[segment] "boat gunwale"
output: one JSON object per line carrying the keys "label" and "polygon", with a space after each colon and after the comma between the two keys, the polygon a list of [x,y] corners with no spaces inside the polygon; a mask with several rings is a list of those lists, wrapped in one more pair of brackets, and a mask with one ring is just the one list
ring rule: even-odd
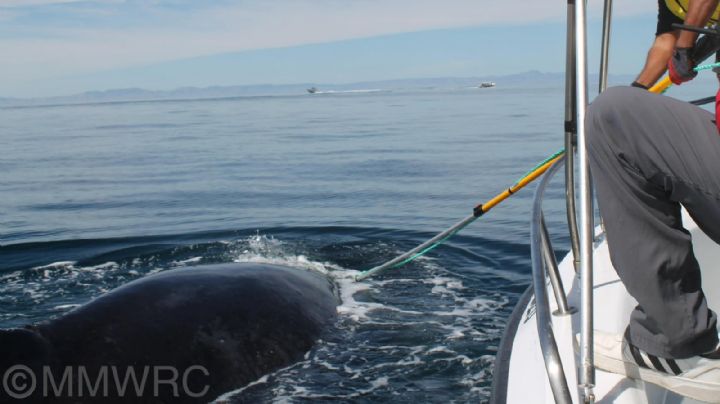
{"label": "boat gunwale", "polygon": [[522,318],[527,308],[534,296],[534,291],[532,285],[529,285],[520,297],[509,317],[508,322],[500,342],[493,367],[493,378],[491,388],[490,404],[505,404],[507,400],[510,366],[515,338]]}

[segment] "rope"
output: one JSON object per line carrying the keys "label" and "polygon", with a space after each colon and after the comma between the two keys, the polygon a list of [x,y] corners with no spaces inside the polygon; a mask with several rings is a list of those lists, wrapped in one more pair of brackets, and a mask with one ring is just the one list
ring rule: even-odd
{"label": "rope", "polygon": [[694,68],[695,71],[700,72],[700,71],[713,69],[717,67],[720,67],[720,62],[716,63],[715,63],[704,65],[700,65]]}
{"label": "rope", "polygon": [[362,272],[355,277],[356,282],[365,279],[387,269],[393,269],[404,265],[424,255],[446,241],[492,208],[518,191],[541,175],[565,153],[563,148],[544,160],[523,176],[512,186],[499,194],[484,204],[477,205],[474,209],[473,213],[432,238],[411,250],[383,264]]}

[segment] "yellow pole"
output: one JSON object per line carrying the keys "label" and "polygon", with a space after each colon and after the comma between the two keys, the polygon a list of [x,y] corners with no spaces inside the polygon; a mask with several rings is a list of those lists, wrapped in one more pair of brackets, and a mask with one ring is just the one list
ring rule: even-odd
{"label": "yellow pole", "polygon": [[563,156],[565,150],[560,150],[527,174],[512,186],[501,193],[484,204],[477,205],[473,210],[473,214],[463,219],[459,222],[425,242],[411,250],[383,264],[362,272],[355,277],[356,282],[372,276],[384,270],[401,266],[409,262],[433,249],[442,243],[498,204],[513,194],[521,189],[544,173]]}
{"label": "yellow pole", "polygon": [[669,76],[665,76],[662,80],[658,82],[649,89],[650,92],[659,94],[664,92],[665,91],[672,85],[672,81],[671,81]]}
{"label": "yellow pole", "polygon": [[514,185],[483,204],[478,205],[475,209],[476,215],[477,216],[485,213],[501,202],[533,181],[547,171],[556,161],[562,157],[562,153],[552,160],[548,161],[523,178]]}

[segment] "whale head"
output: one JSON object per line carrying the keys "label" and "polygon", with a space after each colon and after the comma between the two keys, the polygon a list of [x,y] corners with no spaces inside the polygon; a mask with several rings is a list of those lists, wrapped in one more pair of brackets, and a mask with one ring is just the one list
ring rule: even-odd
{"label": "whale head", "polygon": [[28,367],[34,370],[50,364],[50,344],[42,335],[34,330],[27,328],[12,329],[0,330],[0,370],[4,371],[14,366],[23,365]]}

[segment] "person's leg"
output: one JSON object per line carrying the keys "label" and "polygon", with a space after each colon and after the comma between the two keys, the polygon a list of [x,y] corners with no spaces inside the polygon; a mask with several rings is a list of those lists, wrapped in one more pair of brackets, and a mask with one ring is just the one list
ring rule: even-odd
{"label": "person's leg", "polygon": [[671,25],[676,24],[682,24],[685,22],[673,13],[668,7],[665,0],[658,0],[658,10],[656,30],[656,36],[673,31],[677,32],[678,31]]}
{"label": "person's leg", "polygon": [[625,286],[639,304],[631,316],[629,335],[633,344],[653,355],[668,358],[684,358],[711,351],[718,342],[715,314],[709,310],[702,290],[699,267],[692,250],[690,234],[681,226],[680,203],[684,205],[702,229],[716,242],[720,242],[720,138],[711,113],[680,101],[631,87],[610,88],[589,106],[586,122],[591,169],[596,188],[600,211],[603,216],[612,262]]}

